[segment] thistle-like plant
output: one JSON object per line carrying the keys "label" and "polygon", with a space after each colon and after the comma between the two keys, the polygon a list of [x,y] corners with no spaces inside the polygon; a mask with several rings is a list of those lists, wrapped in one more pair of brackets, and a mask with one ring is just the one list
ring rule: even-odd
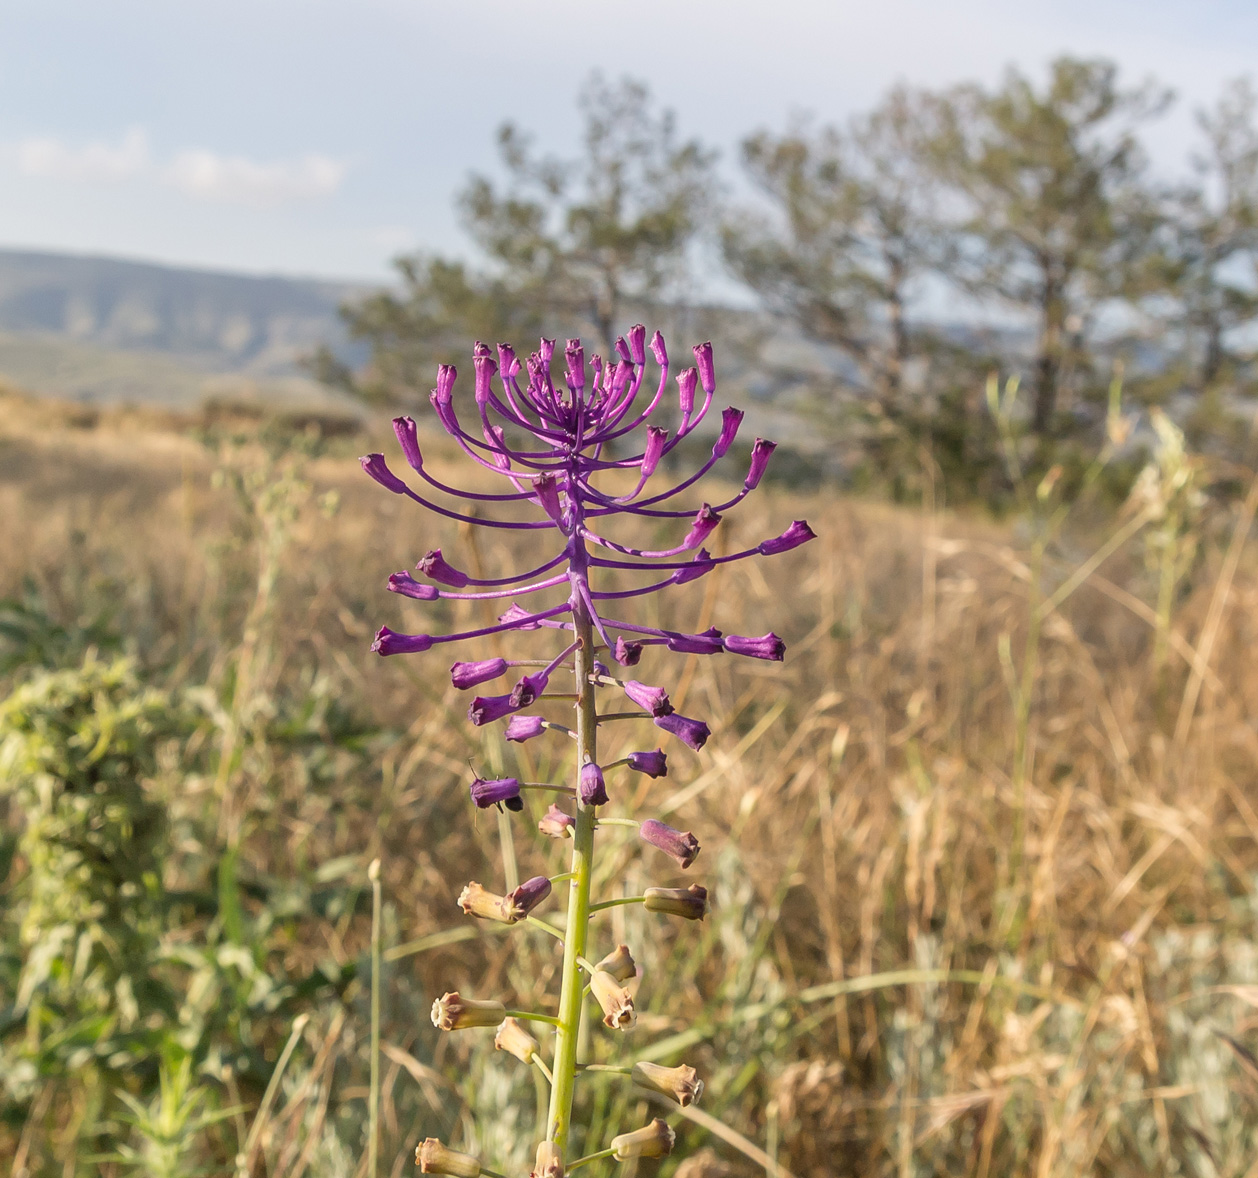
{"label": "thistle-like plant", "polygon": [[[551,1083],[547,1133],[536,1152],[536,1178],[562,1176],[570,1134],[581,1007],[587,992],[599,1004],[607,1028],[626,1032],[637,1020],[629,984],[638,971],[629,948],[621,945],[593,961],[589,942],[591,914],[615,904],[636,902],[653,911],[701,921],[709,903],[705,887],[647,888],[644,895],[591,901],[591,876],[599,809],[609,801],[608,776],[616,767],[663,777],[668,763],[663,749],[643,750],[606,765],[599,761],[598,730],[612,720],[641,718],[697,751],[710,737],[706,722],[676,713],[666,691],[618,672],[637,664],[648,646],[699,656],[727,653],[781,661],[785,644],[772,632],[761,637],[673,631],[608,616],[608,607],[697,580],[720,564],[786,552],[814,537],[803,520],[752,548],[715,558],[702,546],[723,517],[760,484],[775,444],[757,438],[741,490],[720,504],[686,508],[667,506],[709,472],[732,447],[744,414],[726,407],[710,456],[694,473],[664,490],[646,493],[666,456],[697,429],[711,408],[716,386],[711,344],[694,347],[696,364],[676,377],[679,420],[674,432],[649,422],[665,402],[670,364],[659,332],[649,342],[659,372],[657,389],[640,403],[646,368],[646,329],[638,324],[616,343],[616,359],[586,358],[579,340],[567,341],[564,389],[552,380],[553,341],[544,340],[526,362],[527,382],[512,347],[499,345],[497,363],[483,344],[474,346],[476,432],[461,424],[454,398],[455,367],[442,365],[430,400],[443,427],[470,460],[509,481],[513,491],[493,494],[459,490],[438,480],[425,466],[413,419],[399,416],[393,424],[403,455],[417,477],[444,497],[506,507],[541,508],[541,519],[498,519],[466,514],[415,491],[376,453],[360,459],[366,472],[385,488],[441,515],[479,527],[554,535],[558,551],[526,572],[490,579],[474,577],[447,562],[438,548],[425,554],[412,572],[391,575],[388,588],[415,600],[535,599],[528,608],[513,600],[497,625],[456,634],[400,633],[381,627],[372,648],[382,655],[426,652],[439,645],[510,632],[555,633],[561,648],[549,659],[457,661],[450,670],[454,687],[468,691],[518,668],[528,669],[509,692],[474,696],[467,715],[474,726],[505,720],[507,741],[524,742],[550,730],[573,740],[577,752],[573,784],[521,783],[516,777],[475,778],[469,787],[474,805],[521,811],[525,790],[559,791],[566,805],[552,805],[538,825],[543,834],[572,842],[566,921],[561,930],[532,914],[558,881],[536,876],[501,896],[472,881],[458,898],[463,911],[482,920],[540,925],[563,942],[562,980],[556,1015],[509,1010],[504,1004],[447,993],[433,1005],[433,1023],[444,1031],[497,1027],[496,1046],[545,1071]],[[608,526],[625,516],[690,522],[679,544],[655,550],[630,547],[610,536]],[[659,1120],[614,1138],[606,1149],[568,1163],[568,1168],[602,1157],[662,1156],[672,1150],[673,1131]],[[691,1067],[664,1068],[642,1063],[624,1070],[635,1082],[687,1105],[700,1097],[702,1084]],[[650,818],[640,822],[618,818],[687,869],[700,851],[696,837]],[[416,1151],[422,1172],[473,1177],[488,1172],[478,1159],[429,1138]],[[572,672],[573,727],[525,710],[541,704],[560,668]],[[554,1027],[550,1066],[524,1022]],[[621,692],[633,705],[628,711],[599,712],[599,691]],[[647,582],[630,589],[599,588],[602,578],[637,573]]]}

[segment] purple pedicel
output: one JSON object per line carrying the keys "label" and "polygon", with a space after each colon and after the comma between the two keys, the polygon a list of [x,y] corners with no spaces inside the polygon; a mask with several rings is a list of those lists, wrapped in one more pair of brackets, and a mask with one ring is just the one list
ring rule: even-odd
{"label": "purple pedicel", "polygon": [[505,740],[522,743],[539,735],[545,730],[545,724],[542,718],[537,716],[516,716],[512,717],[505,728]]}
{"label": "purple pedicel", "polygon": [[703,747],[710,735],[710,729],[706,723],[673,713],[669,715],[657,717],[653,720],[656,726],[675,736],[692,749],[698,751]]}
{"label": "purple pedicel", "polygon": [[649,819],[642,822],[639,831],[641,838],[673,857],[683,869],[688,868],[699,854],[700,848],[699,842],[691,832],[682,832],[656,819]]}
{"label": "purple pedicel", "polygon": [[498,677],[505,673],[508,668],[506,660],[498,658],[475,662],[456,662],[450,667],[451,680],[454,687],[460,690],[465,690]]}
{"label": "purple pedicel", "polygon": [[580,769],[580,800],[585,805],[590,806],[607,804],[608,798],[604,776],[601,768],[596,763],[588,762]]}
{"label": "purple pedicel", "polygon": [[435,587],[415,580],[408,571],[400,571],[390,575],[388,582],[388,587],[390,591],[412,598],[420,600],[436,600],[439,596],[439,592]]}
{"label": "purple pedicel", "polygon": [[487,780],[476,777],[470,785],[471,798],[477,807],[484,809],[496,804],[505,805],[508,810],[519,812],[523,809],[523,800],[521,796],[519,780],[515,778],[491,779]]}
{"label": "purple pedicel", "polygon": [[667,775],[667,763],[666,754],[659,748],[653,751],[642,751],[631,753],[627,758],[627,763],[630,768],[654,778],[662,777]]}
{"label": "purple pedicel", "polygon": [[[710,342],[693,348],[695,366],[676,374],[679,417],[671,431],[653,415],[675,416],[668,393],[673,375],[664,338],[638,323],[617,340],[613,356],[587,358],[579,339],[568,340],[563,354],[564,378],[557,386],[552,371],[556,341],[544,338],[524,362],[508,344],[474,346],[471,396],[456,397],[457,369],[442,363],[430,400],[438,422],[469,461],[509,483],[497,495],[445,485],[425,468],[415,420],[401,415],[392,424],[408,475],[453,501],[446,507],[422,497],[375,452],[360,459],[366,473],[383,487],[461,525],[526,531],[538,541],[537,568],[492,579],[474,578],[446,561],[439,547],[426,553],[411,573],[393,573],[388,589],[421,605],[445,595],[487,599],[537,593],[539,604],[530,609],[513,602],[493,625],[458,633],[408,633],[381,626],[371,648],[381,655],[424,652],[436,645],[508,633],[563,634],[565,651],[502,695],[476,696],[468,712],[473,725],[507,719],[506,737],[515,743],[534,738],[548,727],[542,717],[514,714],[545,697],[551,675],[574,649],[572,639],[588,625],[608,652],[600,657],[624,667],[637,665],[647,646],[685,654],[735,653],[772,661],[782,659],[784,645],[775,635],[723,637],[716,627],[696,635],[605,618],[598,612],[609,599],[633,599],[694,582],[720,564],[788,552],[815,537],[804,520],[753,548],[714,558],[703,546],[728,510],[761,484],[775,444],[756,438],[741,492],[712,506],[678,499],[731,450],[744,416],[735,408],[724,409],[710,458],[675,483],[664,474],[712,408],[717,376]],[[623,690],[660,728],[698,750],[710,736],[706,723],[673,713],[666,690],[632,681]],[[679,529],[656,551],[630,547],[615,538],[616,524],[629,515]],[[450,672],[453,686],[466,690],[497,677],[511,664],[505,657],[455,663]],[[476,804],[522,806],[517,780],[474,782]],[[589,762],[579,774],[583,804],[603,804],[607,794],[599,766]],[[664,753],[631,753],[625,763],[653,777],[665,773]],[[511,508],[513,518],[492,518],[494,506]],[[477,515],[454,509],[475,501]],[[605,582],[637,575],[639,582]]]}
{"label": "purple pedicel", "polygon": [[672,713],[673,709],[667,694],[662,688],[650,686],[633,680],[627,680],[621,686],[627,697],[654,717],[666,716]]}
{"label": "purple pedicel", "polygon": [[785,643],[777,636],[771,632],[761,637],[755,638],[733,635],[724,638],[724,647],[729,652],[755,658],[773,661],[782,661],[785,650]]}

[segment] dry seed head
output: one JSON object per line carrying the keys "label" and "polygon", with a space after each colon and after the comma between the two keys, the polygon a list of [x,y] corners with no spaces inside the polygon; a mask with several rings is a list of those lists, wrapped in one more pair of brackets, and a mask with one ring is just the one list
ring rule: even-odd
{"label": "dry seed head", "polygon": [[504,1004],[496,1001],[480,1001],[462,998],[458,992],[449,992],[434,1002],[431,1013],[432,1024],[439,1029],[448,1031],[473,1027],[498,1026],[506,1016]]}
{"label": "dry seed head", "polygon": [[619,983],[615,976],[604,970],[596,970],[591,979],[591,991],[604,1012],[604,1022],[607,1027],[620,1030],[630,1030],[636,1023],[636,1013],[632,997]]}
{"label": "dry seed head", "polygon": [[535,1166],[529,1178],[563,1178],[564,1172],[562,1153],[554,1143],[548,1140],[540,1143],[537,1150]]}
{"label": "dry seed head", "polygon": [[627,945],[621,944],[597,963],[594,970],[609,973],[619,982],[626,982],[635,977],[637,973],[636,964]]}
{"label": "dry seed head", "polygon": [[693,1067],[686,1065],[668,1067],[646,1062],[639,1062],[633,1066],[632,1079],[637,1084],[674,1098],[682,1108],[700,1100],[704,1086]]}
{"label": "dry seed head", "polygon": [[495,1049],[507,1051],[526,1064],[531,1063],[539,1048],[539,1043],[522,1026],[515,1018],[508,1017],[501,1023],[494,1040]]}
{"label": "dry seed head", "polygon": [[666,1156],[671,1153],[675,1140],[675,1134],[671,1127],[661,1118],[656,1118],[646,1126],[629,1133],[616,1136],[612,1139],[611,1144],[616,1160],[624,1160],[634,1157],[654,1158]]}
{"label": "dry seed head", "polygon": [[449,1149],[437,1138],[427,1138],[416,1149],[415,1161],[422,1173],[456,1176],[454,1178],[478,1178],[482,1171],[478,1160],[471,1156]]}

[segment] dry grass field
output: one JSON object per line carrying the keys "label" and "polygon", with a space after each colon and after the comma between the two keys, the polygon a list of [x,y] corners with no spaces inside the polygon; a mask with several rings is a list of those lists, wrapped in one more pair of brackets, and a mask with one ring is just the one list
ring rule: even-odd
{"label": "dry grass field", "polygon": [[[704,851],[691,872],[715,897],[706,923],[679,927],[635,909],[611,909],[608,934],[629,940],[644,967],[640,1026],[626,1047],[591,1027],[588,1051],[692,1063],[708,1083],[699,1122],[676,1117],[680,1147],[660,1175],[924,1176],[1258,1175],[1258,562],[1250,535],[1258,488],[1243,471],[1231,499],[1180,497],[1172,462],[1141,504],[1054,522],[1052,488],[1009,519],[765,490],[713,536],[733,551],[807,517],[820,539],[786,557],[726,567],[671,598],[661,622],[786,638],[787,662],[645,656],[642,678],[666,684],[679,710],[709,718],[714,734],[702,753],[669,750],[669,778],[633,780],[634,804],[700,836]],[[133,413],[83,419],[11,396],[0,403],[0,588],[25,658],[8,669],[9,689],[49,666],[122,656],[190,718],[145,786],[170,815],[159,886],[171,899],[145,970],[173,994],[168,1012],[129,1016],[180,1045],[190,1072],[157,1059],[57,1053],[54,1025],[9,1019],[0,1153],[16,1176],[202,1172],[295,1178],[365,1174],[370,860],[382,860],[385,946],[381,1173],[410,1173],[415,1142],[430,1134],[481,1153],[503,1173],[525,1174],[537,1116],[534,1077],[476,1032],[439,1038],[427,1008],[444,989],[542,1004],[558,985],[559,953],[532,929],[495,935],[467,927],[454,902],[462,884],[559,872],[562,850],[536,834],[536,810],[500,819],[467,803],[468,765],[563,774],[558,742],[510,746],[467,725],[442,652],[381,660],[367,651],[375,627],[473,621],[478,603],[409,603],[385,592],[386,577],[437,545],[487,569],[519,567],[507,548],[472,551],[455,526],[426,518],[361,475],[353,454],[383,446],[387,431],[319,446],[221,422],[205,432]],[[41,942],[31,931],[29,865],[20,848],[4,883],[4,1007]],[[590,1079],[578,1106],[591,1150],[647,1108],[612,1075]],[[628,842],[600,859],[601,891],[674,880]],[[6,789],[8,830],[21,830],[24,816]]]}

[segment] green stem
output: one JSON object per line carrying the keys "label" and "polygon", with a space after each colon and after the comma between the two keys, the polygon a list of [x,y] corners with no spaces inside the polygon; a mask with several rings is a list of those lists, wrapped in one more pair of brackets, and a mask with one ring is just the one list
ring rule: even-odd
{"label": "green stem", "polygon": [[[553,1077],[548,1118],[548,1137],[562,1151],[567,1147],[575,1085],[576,1060],[583,988],[579,959],[585,955],[590,909],[591,870],[594,844],[595,808],[581,801],[578,790],[572,849],[571,872],[557,1035],[552,1065]],[[572,615],[578,647],[575,653],[575,682],[577,689],[577,748],[576,771],[578,779],[583,763],[597,761],[597,717],[594,687],[588,682],[594,659],[594,643],[591,622],[582,609]]]}
{"label": "green stem", "polygon": [[382,967],[381,936],[382,887],[380,880],[380,860],[375,858],[370,865],[368,873],[372,888],[371,992],[370,1001],[370,1082],[368,1162],[368,1178],[376,1178],[378,1171],[380,1076],[381,971]]}
{"label": "green stem", "polygon": [[582,1066],[580,1070],[584,1072],[597,1072],[628,1075],[632,1074],[632,1068],[627,1066],[596,1064],[588,1064]]}
{"label": "green stem", "polygon": [[646,898],[644,894],[635,896],[623,897],[601,902],[591,905],[590,910],[591,913],[607,909],[618,906],[644,902]]}
{"label": "green stem", "polygon": [[543,919],[534,916],[530,914],[525,917],[526,922],[548,933],[561,942],[565,939],[563,932]]}
{"label": "green stem", "polygon": [[624,826],[638,828],[642,825],[638,820],[623,818],[600,818],[597,824],[599,827],[606,826]]}
{"label": "green stem", "polygon": [[545,1077],[548,1082],[553,1085],[553,1075],[544,1062],[537,1054],[533,1054],[532,1061]]}
{"label": "green stem", "polygon": [[609,1157],[614,1154],[614,1149],[610,1147],[601,1151],[580,1158],[570,1163],[566,1166],[566,1170],[570,1172],[578,1167],[594,1161]]}

